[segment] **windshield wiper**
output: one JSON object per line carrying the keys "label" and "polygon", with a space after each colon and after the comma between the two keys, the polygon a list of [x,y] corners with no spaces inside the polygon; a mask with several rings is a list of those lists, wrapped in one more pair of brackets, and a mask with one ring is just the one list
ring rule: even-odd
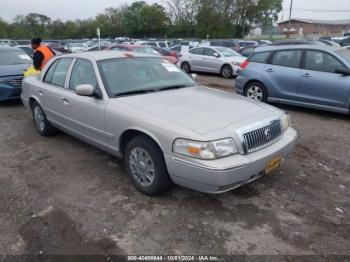
{"label": "windshield wiper", "polygon": [[115,94],[115,97],[117,97],[131,95],[143,94],[152,93],[156,91],[152,89],[148,89],[150,90],[137,90],[125,92]]}
{"label": "windshield wiper", "polygon": [[188,85],[175,85],[171,86],[167,86],[162,88],[157,89],[157,91],[163,91],[172,90],[184,88],[191,87]]}

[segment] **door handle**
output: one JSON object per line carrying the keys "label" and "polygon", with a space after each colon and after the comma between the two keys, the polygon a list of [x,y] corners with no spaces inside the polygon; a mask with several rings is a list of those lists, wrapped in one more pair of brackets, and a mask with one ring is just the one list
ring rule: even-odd
{"label": "door handle", "polygon": [[69,102],[69,99],[65,98],[66,97],[61,97],[61,100],[66,104],[70,103]]}
{"label": "door handle", "polygon": [[275,71],[271,68],[267,68],[269,69],[266,69],[266,73],[267,72],[271,73]]}
{"label": "door handle", "polygon": [[44,93],[43,91],[39,89],[38,92],[41,97]]}
{"label": "door handle", "polygon": [[312,76],[308,73],[306,73],[302,75],[303,77],[307,78],[311,78]]}

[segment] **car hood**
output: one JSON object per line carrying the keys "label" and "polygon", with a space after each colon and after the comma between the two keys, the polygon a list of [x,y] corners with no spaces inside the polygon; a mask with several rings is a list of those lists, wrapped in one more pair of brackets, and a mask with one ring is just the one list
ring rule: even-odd
{"label": "car hood", "polygon": [[275,109],[262,103],[258,103],[232,93],[224,92],[201,86],[194,87],[148,94],[131,96],[120,98],[120,101],[137,108],[143,112],[148,112],[158,117],[193,131],[199,134],[204,134],[228,127],[241,121],[246,121],[250,118],[255,118],[260,115],[268,113],[275,112],[274,116],[277,115]]}
{"label": "car hood", "polygon": [[9,76],[19,75],[23,75],[24,71],[26,71],[29,67],[31,65],[27,64],[17,64],[15,65],[0,65],[0,77]]}

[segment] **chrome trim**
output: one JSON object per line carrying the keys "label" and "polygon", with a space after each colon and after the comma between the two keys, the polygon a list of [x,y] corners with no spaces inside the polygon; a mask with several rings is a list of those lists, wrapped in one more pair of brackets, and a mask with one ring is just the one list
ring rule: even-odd
{"label": "chrome trim", "polygon": [[[270,125],[278,121],[280,121],[280,118],[274,117],[270,117],[258,122],[245,126],[236,130],[236,133],[240,141],[240,144],[239,153],[243,155],[245,155],[249,152],[246,152],[247,144],[246,146],[244,135],[253,131],[261,129]],[[277,139],[274,142],[274,143],[278,141],[282,136],[282,133],[281,136]]]}
{"label": "chrome trim", "polygon": [[[180,158],[171,156],[171,158],[172,160],[186,164],[200,168],[213,171],[224,171],[237,169],[242,167],[246,166],[247,163],[245,163],[238,165],[222,168],[209,167],[201,164],[191,162]],[[210,161],[212,161],[211,159]]]}

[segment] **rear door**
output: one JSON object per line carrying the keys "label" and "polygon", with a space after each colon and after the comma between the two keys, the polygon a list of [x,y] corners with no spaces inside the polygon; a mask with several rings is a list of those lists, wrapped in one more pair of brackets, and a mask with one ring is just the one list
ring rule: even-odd
{"label": "rear door", "polygon": [[298,96],[300,101],[308,103],[340,108],[344,108],[346,103],[346,99],[349,93],[350,87],[349,85],[350,81],[350,76],[344,76],[344,75],[335,73],[336,68],[347,68],[341,61],[330,53],[318,50],[306,50],[304,54],[304,59],[303,68],[301,72],[300,89],[299,87]]}
{"label": "rear door", "polygon": [[64,100],[65,96],[68,92],[66,82],[67,73],[69,69],[70,65],[73,60],[72,58],[64,58],[60,59],[57,59],[50,67],[46,73],[43,80],[42,84],[38,90],[38,94],[42,105],[49,121],[61,125],[65,126],[67,122],[64,116],[66,109],[64,105],[65,101]]}
{"label": "rear door", "polygon": [[298,49],[292,49],[290,50],[280,50],[275,52],[270,59],[269,63],[265,65],[263,72],[263,76],[264,82],[268,90],[268,94],[269,98],[285,99],[290,100],[297,100],[297,92],[299,85],[301,71],[300,67],[302,54],[302,51]]}

